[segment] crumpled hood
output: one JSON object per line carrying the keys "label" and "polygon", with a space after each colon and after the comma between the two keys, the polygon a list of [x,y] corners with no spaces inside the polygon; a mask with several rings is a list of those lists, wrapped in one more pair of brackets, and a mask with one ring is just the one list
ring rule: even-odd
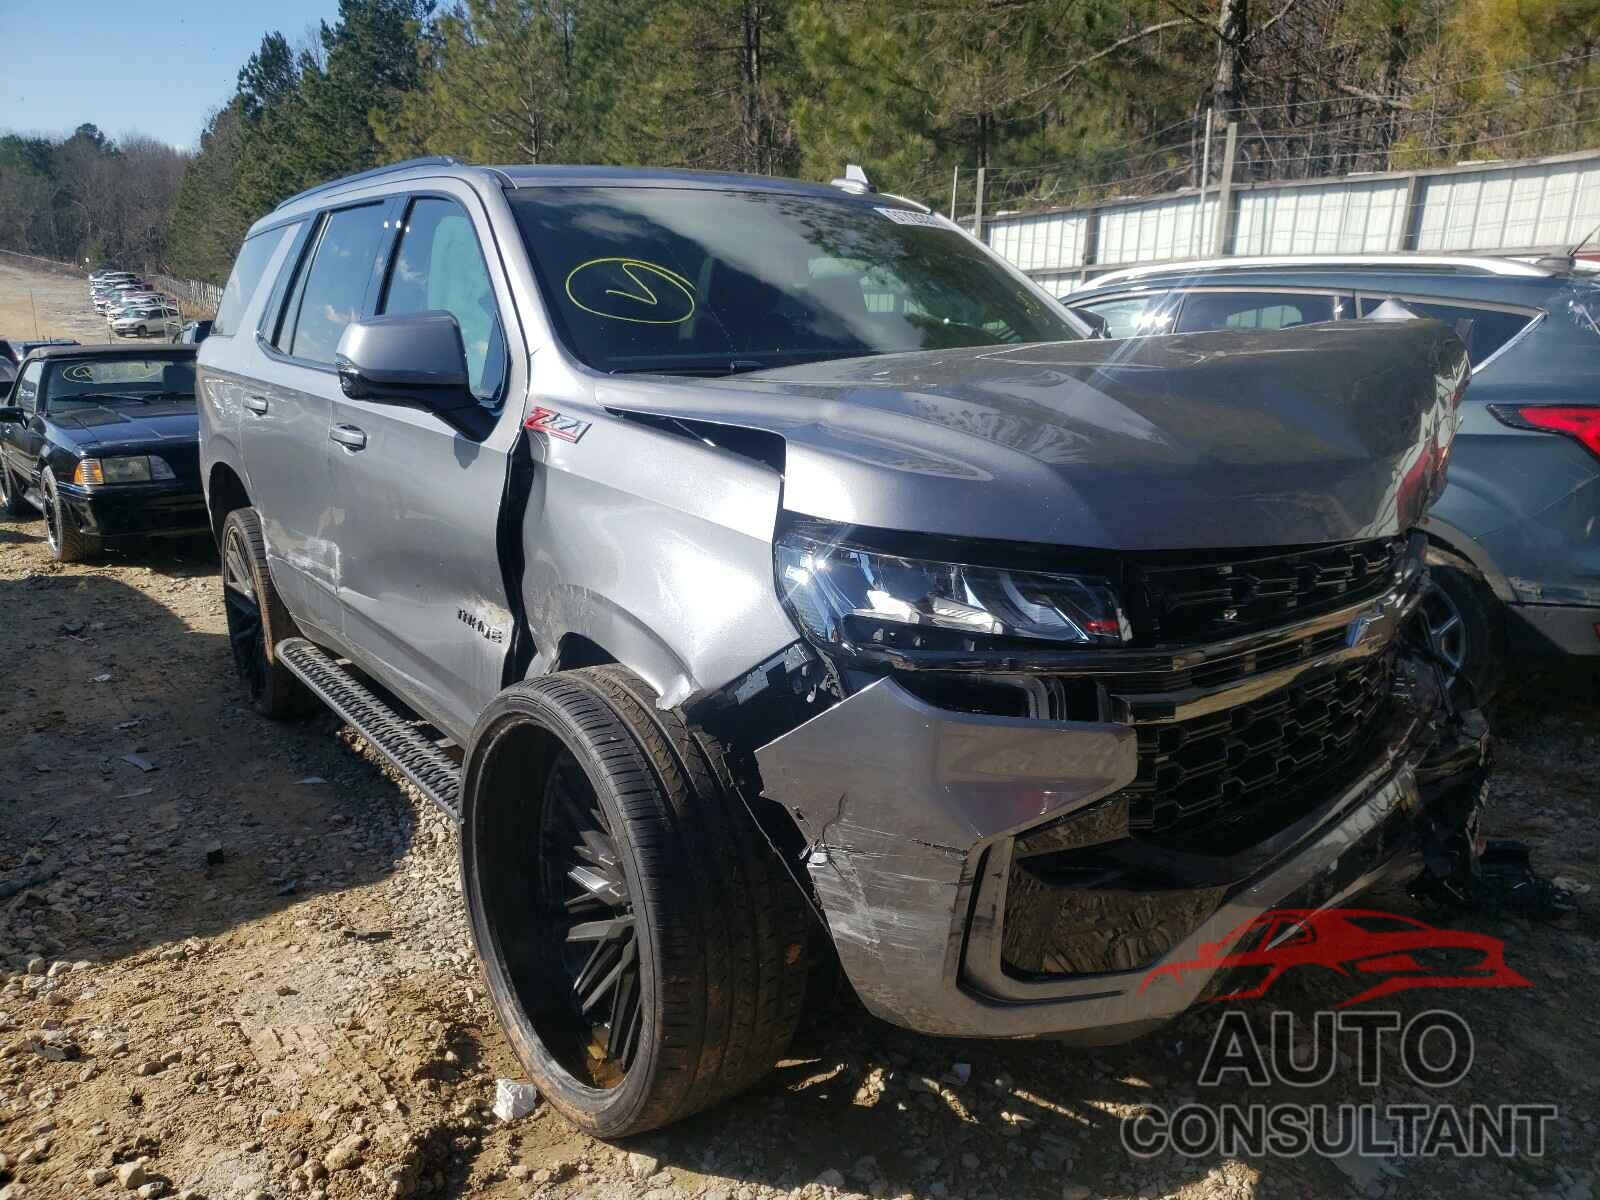
{"label": "crumpled hood", "polygon": [[159,405],[118,407],[100,406],[52,414],[52,421],[82,446],[129,445],[144,443],[198,442],[198,414],[194,404],[182,405]]}
{"label": "crumpled hood", "polygon": [[611,378],[599,385],[596,400],[612,410],[769,431],[785,440],[784,507],[794,512],[845,523],[919,532],[1125,550],[1287,546],[1390,536],[1414,525],[1439,491],[1468,364],[1462,343],[1439,322],[1347,322],[1276,331],[1229,332],[930,352],[844,360],[716,380]]}

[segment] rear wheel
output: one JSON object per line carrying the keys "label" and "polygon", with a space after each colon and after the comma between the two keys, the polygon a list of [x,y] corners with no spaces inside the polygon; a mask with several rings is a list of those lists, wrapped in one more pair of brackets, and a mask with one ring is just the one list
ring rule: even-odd
{"label": "rear wheel", "polygon": [[308,690],[276,657],[276,645],[298,634],[295,625],[274,586],[267,565],[259,517],[252,507],[232,510],[224,522],[220,550],[225,609],[230,645],[237,671],[248,688],[253,706],[264,715],[278,720],[314,712],[317,702]]}
{"label": "rear wheel", "polygon": [[53,473],[47,468],[42,472],[41,489],[44,501],[44,514],[47,524],[47,542],[56,560],[65,563],[75,563],[89,561],[101,553],[103,544],[100,538],[80,530],[70,510],[61,499]]}
{"label": "rear wheel", "polygon": [[1431,650],[1446,673],[1455,696],[1463,704],[1476,705],[1488,702],[1503,682],[1506,668],[1505,621],[1502,607],[1481,576],[1465,560],[1434,547],[1429,554],[1430,585],[1422,601],[1421,612]]}
{"label": "rear wheel", "polygon": [[487,709],[474,736],[463,788],[463,873],[472,932],[493,1001],[520,1057],[549,1101],[585,1131],[613,1138],[665,1125],[720,1102],[762,1077],[786,1048],[798,1021],[806,984],[807,919],[802,898],[720,770],[720,753],[675,713],[660,711],[647,685],[616,667],[567,672],[507,689]]}

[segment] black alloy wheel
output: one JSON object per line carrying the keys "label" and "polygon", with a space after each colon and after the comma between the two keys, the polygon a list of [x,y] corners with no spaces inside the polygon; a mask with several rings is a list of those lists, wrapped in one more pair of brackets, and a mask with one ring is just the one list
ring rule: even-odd
{"label": "black alloy wheel", "polygon": [[660,1127],[716,1104],[759,1079],[788,1046],[804,1002],[812,933],[803,898],[737,793],[716,740],[657,704],[656,692],[622,667],[600,665],[511,685],[487,706],[470,740],[462,787],[462,872],[470,925],[493,1004],[518,1055],[546,1100],[593,1137],[621,1137]]}
{"label": "black alloy wheel", "polygon": [[265,647],[265,635],[253,572],[250,568],[249,551],[242,530],[231,524],[225,530],[221,559],[225,610],[230,645],[236,668],[247,686],[253,703],[259,704],[266,691],[268,668]]}
{"label": "black alloy wheel", "polygon": [[43,501],[48,545],[55,559],[63,563],[84,562],[96,556],[101,550],[100,538],[80,531],[66,506],[61,500],[53,472],[47,468],[42,473],[40,490]]}
{"label": "black alloy wheel", "polygon": [[267,564],[259,516],[252,507],[230,511],[223,524],[220,548],[225,613],[231,652],[239,675],[248,688],[252,705],[263,715],[279,720],[303,716],[316,711],[319,702],[277,658],[274,649],[279,642],[298,635],[296,625],[275,589]]}
{"label": "black alloy wheel", "polygon": [[643,1023],[639,951],[632,894],[609,821],[594,788],[570,750],[560,750],[545,782],[541,819],[539,864],[544,911],[536,925],[546,942],[547,961],[558,963],[567,998],[566,1008],[556,1007],[541,1020],[541,1034],[572,1074],[601,1089],[620,1085],[638,1051]]}

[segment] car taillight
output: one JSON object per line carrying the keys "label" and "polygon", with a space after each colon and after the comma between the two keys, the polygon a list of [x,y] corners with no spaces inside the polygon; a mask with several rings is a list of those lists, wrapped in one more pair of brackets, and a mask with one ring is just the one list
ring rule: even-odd
{"label": "car taillight", "polygon": [[1489,411],[1502,423],[1512,427],[1537,430],[1562,434],[1578,441],[1591,453],[1600,458],[1600,405],[1520,405],[1490,404]]}

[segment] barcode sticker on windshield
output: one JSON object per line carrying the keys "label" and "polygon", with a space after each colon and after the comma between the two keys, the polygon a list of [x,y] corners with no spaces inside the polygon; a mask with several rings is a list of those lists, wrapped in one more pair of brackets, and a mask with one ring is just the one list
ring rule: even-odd
{"label": "barcode sticker on windshield", "polygon": [[898,224],[940,228],[944,227],[942,222],[933,214],[904,209],[876,206],[876,211]]}

